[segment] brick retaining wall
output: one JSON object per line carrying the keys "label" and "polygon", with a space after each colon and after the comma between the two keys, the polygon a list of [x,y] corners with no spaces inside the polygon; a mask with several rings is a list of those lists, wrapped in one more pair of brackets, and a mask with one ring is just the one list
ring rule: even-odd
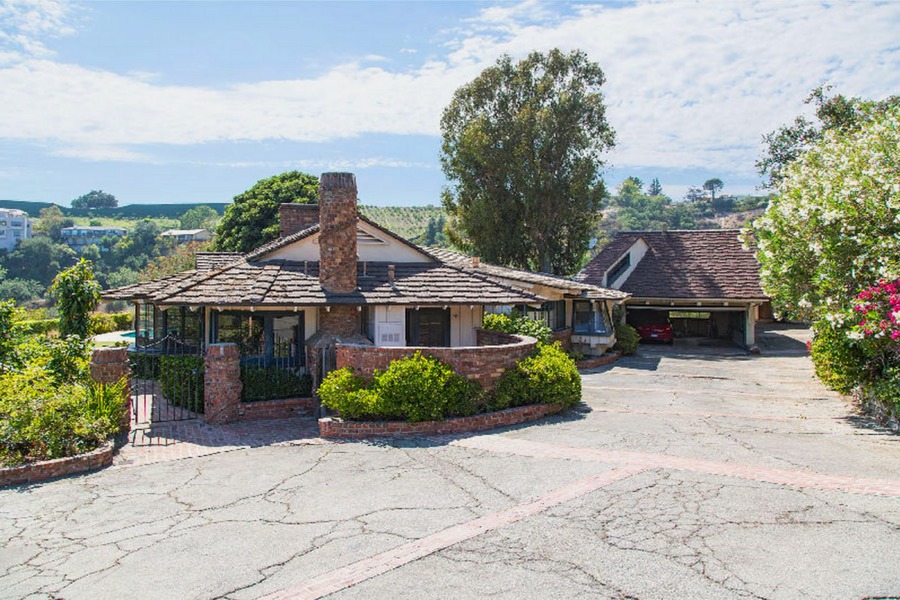
{"label": "brick retaining wall", "polygon": [[412,423],[401,421],[347,421],[330,417],[318,420],[320,437],[327,438],[358,439],[391,436],[452,434],[482,431],[534,421],[558,412],[560,408],[547,404],[535,404],[489,413],[443,420]]}
{"label": "brick retaining wall", "polygon": [[0,486],[17,485],[27,483],[33,483],[52,478],[60,477],[98,469],[112,464],[114,448],[112,442],[106,442],[96,450],[76,456],[36,462],[18,466],[0,468]]}
{"label": "brick retaining wall", "polygon": [[534,351],[536,341],[533,337],[517,336],[498,332],[478,330],[477,337],[479,344],[483,341],[507,342],[503,345],[483,345],[467,347],[379,347],[343,344],[336,344],[336,368],[353,367],[356,374],[365,377],[371,377],[375,369],[385,370],[392,361],[411,356],[417,351],[421,351],[423,355],[436,358],[446,363],[456,372],[470,380],[476,381],[486,389],[490,388],[503,373],[507,369]]}
{"label": "brick retaining wall", "polygon": [[241,402],[238,408],[238,419],[244,421],[266,419],[277,419],[295,417],[307,417],[312,416],[315,408],[315,402],[313,398],[294,398],[249,402]]}
{"label": "brick retaining wall", "polygon": [[584,370],[596,368],[614,363],[621,357],[621,353],[617,352],[612,352],[596,358],[590,358],[575,362],[578,370]]}

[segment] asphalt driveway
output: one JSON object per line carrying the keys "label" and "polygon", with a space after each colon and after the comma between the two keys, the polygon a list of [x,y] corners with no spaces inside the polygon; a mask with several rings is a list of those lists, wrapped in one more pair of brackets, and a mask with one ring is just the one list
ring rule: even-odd
{"label": "asphalt driveway", "polygon": [[639,355],[584,375],[584,403],[579,409],[539,424],[472,436],[336,444],[280,433],[274,445],[232,443],[238,433],[204,452],[158,454],[142,462],[138,447],[125,452],[130,458],[102,472],[0,491],[0,598],[392,598],[856,598],[900,596],[900,438],[852,414],[852,407],[814,381],[801,329],[775,328],[759,337],[763,354],[755,357],[728,348],[642,347]]}

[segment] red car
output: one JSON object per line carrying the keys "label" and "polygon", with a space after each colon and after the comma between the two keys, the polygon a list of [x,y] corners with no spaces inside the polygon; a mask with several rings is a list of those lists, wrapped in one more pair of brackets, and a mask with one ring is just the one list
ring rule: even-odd
{"label": "red car", "polygon": [[666,322],[659,324],[654,324],[640,325],[636,327],[638,333],[640,337],[641,341],[652,341],[670,343],[674,343],[674,336],[672,326]]}

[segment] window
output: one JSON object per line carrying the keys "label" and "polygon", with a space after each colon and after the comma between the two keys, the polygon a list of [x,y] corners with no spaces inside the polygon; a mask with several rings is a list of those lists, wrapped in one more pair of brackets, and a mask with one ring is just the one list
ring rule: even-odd
{"label": "window", "polygon": [[438,308],[407,309],[407,341],[410,346],[437,347],[450,347],[450,310]]}
{"label": "window", "polygon": [[598,302],[595,309],[591,302],[583,301],[573,301],[574,317],[574,321],[573,328],[575,333],[586,335],[610,335],[612,328],[608,310],[605,302]]}
{"label": "window", "polygon": [[376,332],[376,307],[364,306],[362,307],[361,324],[361,333],[367,337],[371,341],[375,342]]}
{"label": "window", "polygon": [[630,252],[624,255],[608,272],[606,284],[611,287],[628,269],[631,265],[630,258]]}
{"label": "window", "polygon": [[567,328],[565,300],[546,302],[539,307],[534,307],[527,305],[518,305],[514,308],[518,313],[522,314],[530,318],[544,323],[554,331],[559,331]]}
{"label": "window", "polygon": [[290,313],[252,313],[244,311],[223,311],[212,313],[213,342],[228,342],[237,344],[242,358],[253,358],[264,361],[264,365],[297,366],[305,366],[305,350],[303,346],[305,339],[304,312]]}

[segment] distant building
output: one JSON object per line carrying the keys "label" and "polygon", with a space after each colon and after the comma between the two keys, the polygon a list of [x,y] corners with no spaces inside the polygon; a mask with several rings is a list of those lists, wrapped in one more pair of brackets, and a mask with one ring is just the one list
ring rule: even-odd
{"label": "distant building", "polygon": [[209,241],[212,237],[212,233],[207,229],[171,229],[161,233],[160,236],[167,239],[174,239],[177,244],[192,242]]}
{"label": "distant building", "polygon": [[10,251],[14,249],[16,245],[20,240],[31,238],[31,225],[27,213],[16,209],[5,209],[0,209],[0,248]]}
{"label": "distant building", "polygon": [[60,229],[61,241],[78,252],[83,252],[86,247],[95,243],[102,251],[107,251],[109,248],[102,243],[102,239],[112,236],[119,238],[126,235],[127,230],[123,228],[103,226],[73,226]]}

